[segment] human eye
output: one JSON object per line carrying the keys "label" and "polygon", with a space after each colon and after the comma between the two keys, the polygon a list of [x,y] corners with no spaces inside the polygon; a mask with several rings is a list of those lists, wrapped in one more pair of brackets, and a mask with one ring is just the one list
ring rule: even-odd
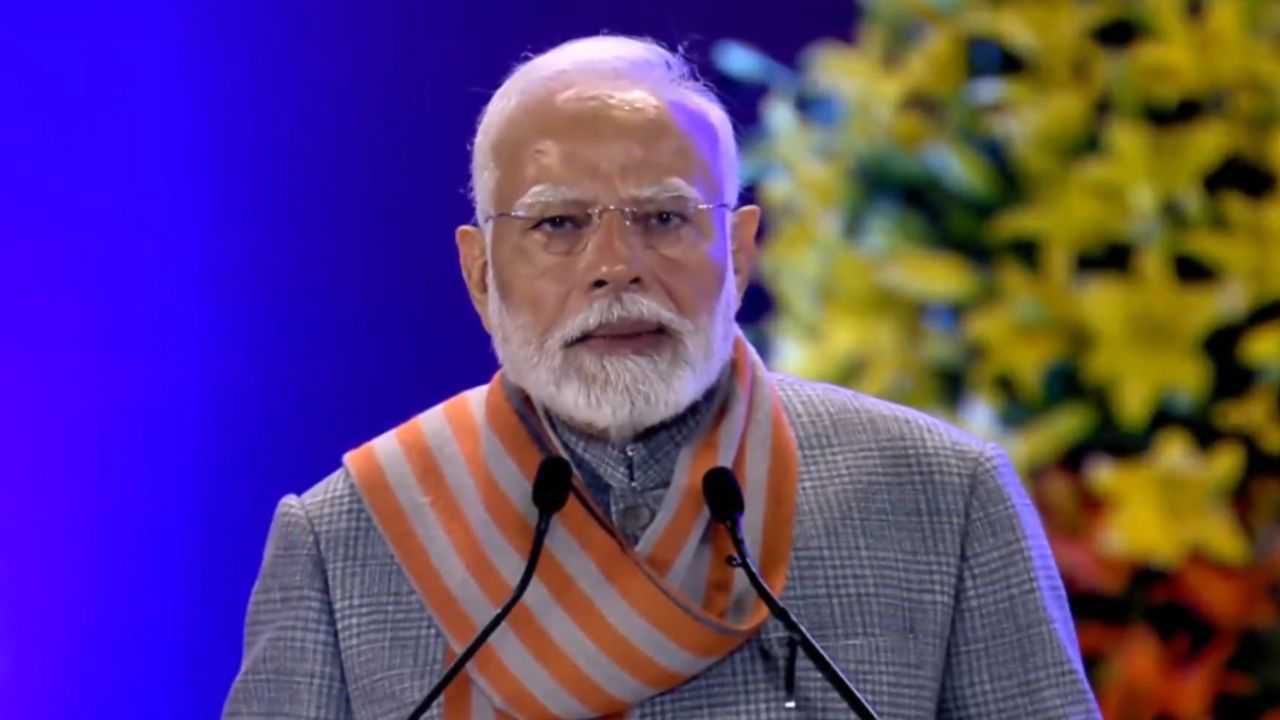
{"label": "human eye", "polygon": [[690,221],[689,212],[684,208],[669,207],[671,208],[656,208],[645,210],[640,213],[641,226],[647,231],[660,233],[677,231],[685,227]]}
{"label": "human eye", "polygon": [[558,213],[542,215],[536,218],[529,229],[554,234],[579,232],[585,229],[589,224],[589,217],[582,214],[572,213]]}

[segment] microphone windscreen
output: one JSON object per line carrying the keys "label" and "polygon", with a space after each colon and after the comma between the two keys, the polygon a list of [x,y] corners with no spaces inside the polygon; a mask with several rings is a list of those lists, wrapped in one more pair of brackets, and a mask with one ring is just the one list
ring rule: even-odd
{"label": "microphone windscreen", "polygon": [[728,467],[718,466],[712,468],[705,473],[703,479],[703,494],[711,516],[716,522],[723,523],[736,522],[744,510],[744,501],[739,484],[733,472]]}
{"label": "microphone windscreen", "polygon": [[561,510],[566,504],[571,491],[572,469],[568,461],[560,456],[549,456],[541,461],[535,474],[532,493],[534,504],[540,514],[553,515]]}

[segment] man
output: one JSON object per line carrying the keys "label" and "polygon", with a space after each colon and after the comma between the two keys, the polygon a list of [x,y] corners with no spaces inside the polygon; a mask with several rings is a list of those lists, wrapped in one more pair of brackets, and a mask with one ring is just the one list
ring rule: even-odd
{"label": "man", "polygon": [[734,468],[746,498],[743,533],[764,576],[883,718],[1074,718],[1098,716],[1079,659],[1068,607],[1036,514],[1001,452],[919,413],[840,389],[768,372],[738,332],[733,318],[752,269],[760,209],[737,205],[737,150],[727,114],[681,59],[651,43],[619,37],[594,37],[564,44],[518,67],[491,99],[476,133],[472,171],[477,223],[456,230],[462,273],[503,368],[489,385],[463,393],[346,455],[343,468],[303,495],[284,498],[278,509],[248,614],[244,663],[223,712],[226,718],[404,718],[510,593],[530,547],[534,517],[529,481],[541,458],[557,453],[572,461],[578,490],[553,522],[535,581],[524,599],[448,690],[429,717],[823,718],[849,716],[845,706],[767,614],[739,572],[722,561],[729,549],[724,529],[710,522],[698,487],[703,473],[716,464]]}

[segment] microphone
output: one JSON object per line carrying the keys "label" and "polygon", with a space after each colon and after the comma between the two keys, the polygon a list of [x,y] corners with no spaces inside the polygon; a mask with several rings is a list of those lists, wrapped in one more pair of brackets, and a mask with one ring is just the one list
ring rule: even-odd
{"label": "microphone", "polygon": [[771,613],[797,642],[822,675],[860,720],[880,720],[878,716],[861,696],[841,671],[760,577],[751,560],[742,535],[740,521],[745,505],[740,486],[732,470],[719,465],[707,471],[703,478],[703,494],[712,519],[727,529],[736,554],[726,557],[726,563],[743,570],[750,584]]}
{"label": "microphone", "polygon": [[408,715],[408,720],[419,720],[442,695],[444,691],[505,619],[526,591],[534,575],[552,517],[566,505],[572,486],[572,469],[567,460],[559,456],[549,456],[542,460],[537,469],[533,483],[532,496],[538,515],[531,548],[523,571],[510,597],[449,667],[418,706]]}

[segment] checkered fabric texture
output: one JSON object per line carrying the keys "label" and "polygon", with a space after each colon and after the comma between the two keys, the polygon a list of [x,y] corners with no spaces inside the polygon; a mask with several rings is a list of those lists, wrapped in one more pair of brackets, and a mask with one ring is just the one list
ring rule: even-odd
{"label": "checkered fabric texture", "polygon": [[[726,374],[686,410],[626,443],[616,443],[585,433],[549,416],[550,425],[594,500],[622,535],[634,547],[656,517],[671,481],[681,451],[686,444],[693,442],[704,421],[718,405],[720,387],[729,382]],[[528,426],[536,427],[536,422],[521,411],[527,406],[522,402],[512,402]]]}
{"label": "checkered fabric texture", "polygon": [[[793,553],[783,598],[884,720],[939,718],[1044,720],[1100,717],[1081,666],[1066,598],[1033,506],[1001,451],[917,412],[845,390],[772,374],[797,439],[800,459]],[[382,538],[346,472],[338,471],[302,495],[283,498],[277,509],[246,621],[244,661],[224,707],[223,718],[393,719],[406,717],[442,672],[444,640]],[[849,711],[802,655],[797,665],[795,708],[784,706],[785,632],[770,620],[757,635],[696,679],[634,707],[628,717],[642,719],[756,718],[770,720],[850,717]]]}

